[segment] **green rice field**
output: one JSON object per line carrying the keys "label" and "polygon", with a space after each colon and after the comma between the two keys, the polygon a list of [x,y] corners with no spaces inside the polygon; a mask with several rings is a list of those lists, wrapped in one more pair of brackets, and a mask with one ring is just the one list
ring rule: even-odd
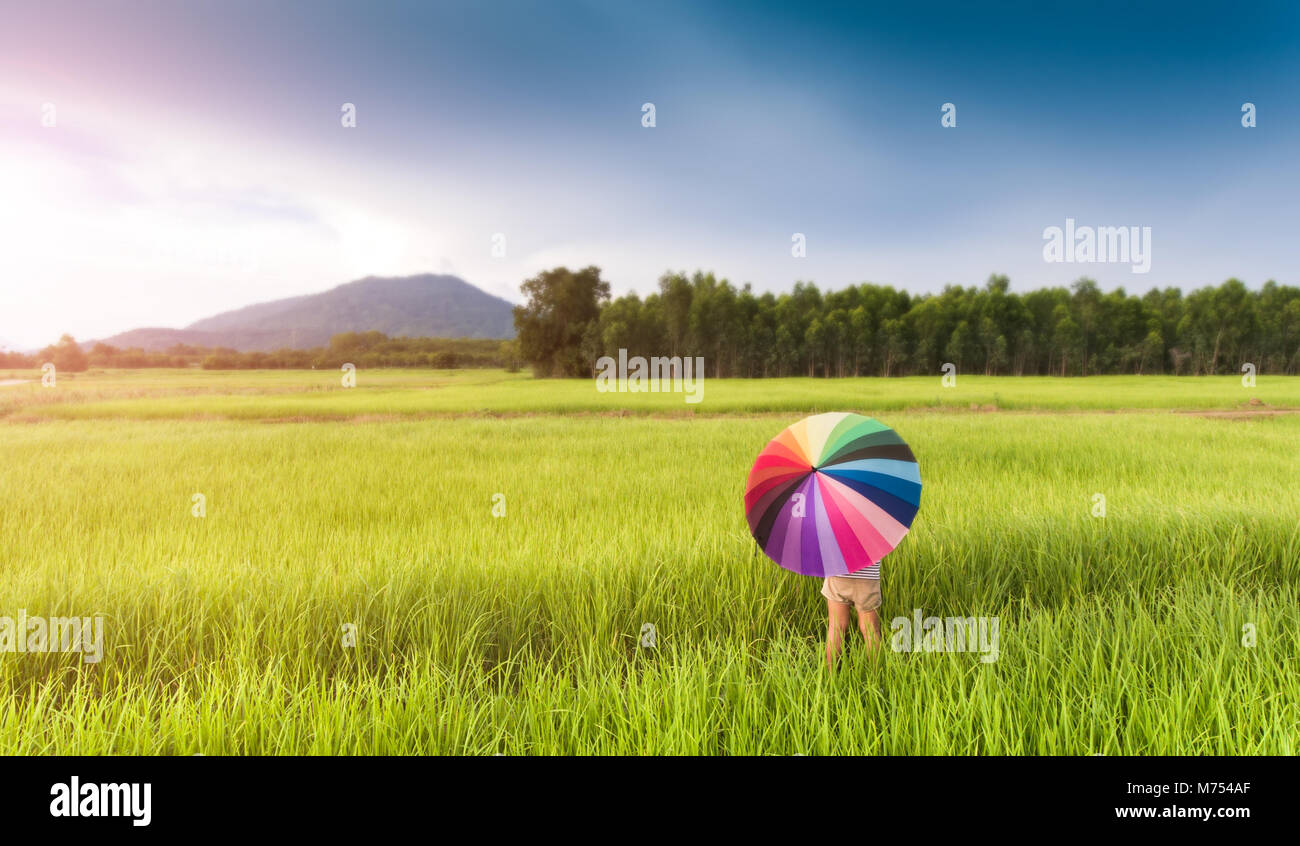
{"label": "green rice field", "polygon": [[[68,374],[41,388],[38,373],[0,373],[0,401],[0,615],[104,617],[101,661],[74,653],[0,652],[0,750],[8,754],[807,754],[1297,754],[1300,750],[1300,483],[1300,378],[1175,377],[1005,378],[962,376],[948,389],[937,378],[705,380],[698,405],[672,393],[598,393],[590,380],[543,380],[495,371],[362,371],[351,389],[334,372],[141,371]],[[834,409],[872,414],[906,437],[920,464],[925,494],[912,532],[882,566],[886,643],[895,617],[998,618],[997,660],[976,652],[866,651],[855,633],[835,674],[823,662],[827,615],[818,580],[785,572],[756,551],[741,502],[750,462],[769,439],[802,415]]]}

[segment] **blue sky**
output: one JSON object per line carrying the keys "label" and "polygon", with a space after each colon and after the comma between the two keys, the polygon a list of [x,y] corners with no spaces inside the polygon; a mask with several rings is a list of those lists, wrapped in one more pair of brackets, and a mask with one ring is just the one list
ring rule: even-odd
{"label": "blue sky", "polygon": [[[649,292],[664,270],[705,268],[760,290],[786,290],[799,278],[831,288],[868,280],[928,292],[1006,272],[1020,290],[1093,276],[1106,288],[1199,287],[1236,275],[1254,288],[1268,279],[1300,285],[1292,227],[1300,215],[1296,155],[1300,126],[1300,12],[1287,4],[1179,5],[1005,3],[988,10],[971,4],[449,3],[131,2],[14,4],[6,5],[0,43],[0,338],[20,348],[48,343],[66,330],[84,339],[140,326],[175,326],[249,302],[316,291],[369,274],[449,272],[512,300],[523,278],[554,264],[600,265],[616,291]],[[1081,225],[1152,227],[1152,270],[1134,275],[1126,264],[1047,264],[1042,258],[1043,230],[1071,217]],[[1256,104],[1258,126],[1241,127],[1243,102]],[[956,104],[957,127],[939,125],[944,102]],[[339,123],[344,102],[356,104],[357,128]],[[791,257],[791,235],[806,235],[807,257]],[[640,125],[645,102],[655,103],[656,127]],[[41,125],[46,103],[55,106],[55,126]],[[505,257],[491,254],[497,234],[505,236]]]}

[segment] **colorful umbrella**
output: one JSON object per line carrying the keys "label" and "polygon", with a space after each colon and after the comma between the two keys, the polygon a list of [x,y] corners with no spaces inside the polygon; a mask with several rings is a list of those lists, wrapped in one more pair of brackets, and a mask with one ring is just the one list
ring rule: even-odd
{"label": "colorful umbrella", "polygon": [[780,566],[804,575],[825,576],[849,574],[881,561],[906,535],[919,507],[921,488],[920,469],[910,448],[894,430],[871,418],[851,413],[828,413],[811,416],[785,429],[762,450],[751,469],[746,486],[745,504],[750,530],[762,550]]}

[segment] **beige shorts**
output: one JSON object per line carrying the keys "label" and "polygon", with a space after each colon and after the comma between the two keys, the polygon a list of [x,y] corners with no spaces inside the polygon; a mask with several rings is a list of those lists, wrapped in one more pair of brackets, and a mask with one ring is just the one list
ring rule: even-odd
{"label": "beige shorts", "polygon": [[861,611],[871,611],[876,609],[883,603],[879,579],[852,578],[841,576],[832,576],[825,579],[821,593],[829,600],[851,605]]}

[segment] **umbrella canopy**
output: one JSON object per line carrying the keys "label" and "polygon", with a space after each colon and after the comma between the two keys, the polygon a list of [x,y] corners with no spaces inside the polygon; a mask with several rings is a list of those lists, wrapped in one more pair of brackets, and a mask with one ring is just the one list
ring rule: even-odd
{"label": "umbrella canopy", "polygon": [[850,413],[825,413],[806,418],[785,429],[760,452],[749,474],[744,502],[751,532],[761,549],[781,567],[806,575],[819,576],[846,575],[877,563],[898,545],[909,530],[920,504],[921,482],[918,463],[909,447],[894,430],[872,418]]}

